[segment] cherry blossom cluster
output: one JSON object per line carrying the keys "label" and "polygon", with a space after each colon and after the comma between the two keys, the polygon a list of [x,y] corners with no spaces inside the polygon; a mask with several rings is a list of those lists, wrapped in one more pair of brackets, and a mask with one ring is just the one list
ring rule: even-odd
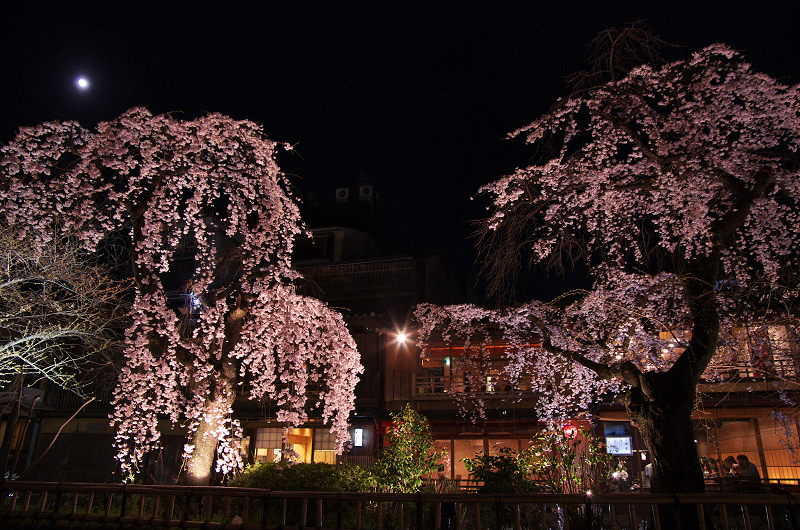
{"label": "cherry blossom cluster", "polygon": [[[800,182],[796,161],[800,142],[800,87],[786,85],[755,71],[736,52],[718,43],[694,54],[690,59],[668,64],[657,70],[645,65],[632,70],[627,77],[559,102],[552,111],[510,135],[526,135],[530,144],[552,147],[551,155],[481,188],[494,199],[489,228],[498,231],[524,208],[535,213],[529,228],[533,260],[542,260],[563,249],[566,233],[586,233],[586,249],[623,263],[631,256],[640,261],[653,250],[653,245],[688,260],[724,248],[723,265],[743,286],[757,269],[776,283],[788,260],[797,265],[798,241]],[[744,223],[736,215],[746,215]]]}
{"label": "cherry blossom cluster", "polygon": [[[638,400],[651,399],[655,382],[681,379],[693,387],[701,377],[721,377],[719,370],[736,365],[742,351],[742,336],[735,331],[747,323],[773,330],[777,321],[796,319],[800,249],[800,86],[788,86],[755,71],[734,51],[719,43],[664,67],[639,66],[624,77],[562,99],[548,113],[510,136],[524,135],[537,149],[534,163],[481,188],[492,200],[491,213],[480,231],[488,268],[497,284],[515,279],[523,253],[536,262],[563,264],[578,257],[588,263],[595,281],[594,289],[569,293],[551,305],[534,301],[499,311],[466,306],[420,306],[416,313],[423,343],[442,342],[463,345],[464,357],[475,356],[492,341],[506,345],[508,376],[533,373],[544,416],[560,413],[559,407],[585,406],[605,391],[636,386]],[[760,348],[750,335],[748,351]]]}
{"label": "cherry blossom cluster", "polygon": [[[501,377],[515,386],[524,376],[531,377],[531,387],[537,395],[537,408],[542,419],[562,418],[565,410],[586,410],[605,393],[618,393],[629,385],[623,374],[669,371],[689,345],[692,337],[691,317],[682,297],[683,287],[677,275],[665,273],[655,275],[617,273],[613,278],[609,275],[602,287],[589,291],[576,291],[556,305],[533,301],[510,308],[490,310],[467,304],[448,306],[421,304],[415,310],[419,340],[422,350],[447,344],[460,346],[453,368],[480,374],[480,366],[489,359],[489,346],[503,346],[505,354]],[[786,327],[761,325],[756,329],[743,328],[740,322],[724,316],[716,355],[705,369],[704,378],[709,381],[719,380],[724,371],[751,364],[741,353],[752,349],[769,350],[771,359],[788,347]],[[485,412],[485,397],[461,395],[465,415]],[[783,343],[775,338],[777,333],[782,333]]]}
{"label": "cherry blossom cluster", "polygon": [[[119,377],[113,417],[120,462],[126,471],[135,468],[147,452],[159,447],[159,417],[189,428],[186,456],[191,459],[209,436],[218,439],[217,468],[226,472],[241,465],[237,445],[242,430],[232,416],[235,394],[246,384],[251,399],[272,399],[279,403],[278,420],[295,427],[307,419],[309,410],[318,407],[337,438],[340,450],[347,438],[347,419],[354,406],[354,389],[362,369],[357,350],[340,315],[318,301],[296,295],[291,284],[298,276],[291,268],[293,239],[305,231],[288,183],[274,159],[278,145],[267,138],[258,124],[213,114],[191,120],[178,120],[169,115],[153,115],[145,108],[135,108],[89,132],[73,122],[49,123],[21,130],[17,138],[0,152],[0,166],[5,183],[0,195],[7,222],[42,233],[55,220],[78,237],[86,248],[94,251],[109,234],[129,233],[136,293],[127,336],[126,365]],[[166,292],[182,286],[199,307],[184,309],[169,302]],[[169,274],[184,271],[189,263],[190,286],[167,285]],[[319,399],[307,404],[310,393]]]}

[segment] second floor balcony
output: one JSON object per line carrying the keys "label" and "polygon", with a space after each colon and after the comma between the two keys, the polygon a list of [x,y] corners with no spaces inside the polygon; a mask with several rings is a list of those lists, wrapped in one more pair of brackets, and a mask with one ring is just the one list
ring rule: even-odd
{"label": "second floor balcony", "polygon": [[490,394],[495,395],[524,395],[533,393],[532,379],[529,374],[513,381],[503,375],[487,375],[483,376],[467,375],[439,376],[419,375],[413,374],[413,381],[414,396],[418,399],[434,399],[439,398],[452,399],[458,395]]}

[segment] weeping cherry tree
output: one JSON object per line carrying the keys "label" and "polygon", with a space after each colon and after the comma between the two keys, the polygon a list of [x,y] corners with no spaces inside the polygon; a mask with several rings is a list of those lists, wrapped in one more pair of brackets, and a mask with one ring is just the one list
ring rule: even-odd
{"label": "weeping cherry tree", "polygon": [[657,67],[639,66],[618,77],[559,101],[549,112],[510,136],[523,135],[538,150],[532,164],[481,188],[492,200],[492,214],[480,225],[481,245],[495,290],[512,287],[525,261],[559,267],[574,261],[585,263],[593,273],[593,289],[569,293],[551,305],[536,301],[494,309],[465,306],[420,306],[417,311],[423,339],[458,340],[478,352],[492,334],[501,335],[510,355],[506,378],[518,382],[524,374],[532,374],[543,417],[554,417],[591,406],[605,393],[621,393],[630,418],[650,450],[654,465],[654,492],[700,492],[705,487],[693,435],[692,416],[700,377],[714,378],[715,368],[726,364],[736,340],[735,329],[745,323],[796,320],[797,276],[800,224],[800,90],[753,70],[740,54],[720,43],[699,51],[687,59]]}
{"label": "weeping cherry tree", "polygon": [[[250,399],[276,402],[278,420],[290,428],[304,423],[315,408],[336,435],[339,451],[347,439],[347,419],[354,406],[354,390],[361,368],[357,349],[340,315],[317,300],[298,295],[292,286],[297,274],[290,269],[293,239],[305,230],[287,183],[274,158],[279,145],[267,139],[259,125],[214,114],[192,120],[181,120],[135,108],[89,132],[73,122],[49,123],[21,130],[14,141],[2,148],[2,205],[8,222],[40,234],[56,220],[92,251],[110,235],[129,234],[135,294],[123,368],[115,394],[113,420],[117,428],[116,445],[123,472],[135,471],[147,453],[159,447],[158,417],[187,427],[185,481],[190,484],[208,484],[213,469],[226,473],[241,466],[239,451],[241,428],[232,415],[237,389],[245,389]],[[180,286],[169,284],[182,274],[188,279],[183,305],[168,295]]]}

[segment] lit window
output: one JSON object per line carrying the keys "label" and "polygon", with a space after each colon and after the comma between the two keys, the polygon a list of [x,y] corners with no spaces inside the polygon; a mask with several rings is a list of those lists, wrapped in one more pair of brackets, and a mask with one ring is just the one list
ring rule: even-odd
{"label": "lit window", "polygon": [[363,445],[363,429],[361,428],[355,428],[354,431],[353,439],[353,443],[355,447],[362,447]]}

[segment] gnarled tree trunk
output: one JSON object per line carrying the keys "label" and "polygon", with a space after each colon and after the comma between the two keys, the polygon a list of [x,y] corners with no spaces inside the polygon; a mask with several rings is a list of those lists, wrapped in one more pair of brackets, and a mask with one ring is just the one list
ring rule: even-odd
{"label": "gnarled tree trunk", "polygon": [[[696,397],[697,381],[690,370],[671,370],[666,372],[650,372],[641,374],[642,386],[633,387],[626,393],[625,404],[629,417],[638,430],[650,452],[653,465],[652,493],[703,493],[705,486],[702,468],[698,454],[692,418]],[[690,505],[682,506],[662,505],[658,510],[662,528],[689,530],[700,529],[697,507]]]}
{"label": "gnarled tree trunk", "polygon": [[625,402],[628,414],[650,451],[654,470],[652,482],[652,491],[660,493],[700,493],[704,491],[704,483],[702,470],[696,447],[695,436],[691,417],[695,401],[695,385],[685,378],[662,372],[647,374],[648,381],[651,385],[651,394],[649,398],[643,394],[639,388],[631,388],[626,395]]}
{"label": "gnarled tree trunk", "polygon": [[235,398],[235,379],[221,375],[215,380],[213,389],[205,403],[203,417],[193,434],[190,441],[193,449],[187,458],[185,470],[181,481],[187,485],[204,486],[210,484],[219,442],[218,433],[227,427],[225,423]]}

